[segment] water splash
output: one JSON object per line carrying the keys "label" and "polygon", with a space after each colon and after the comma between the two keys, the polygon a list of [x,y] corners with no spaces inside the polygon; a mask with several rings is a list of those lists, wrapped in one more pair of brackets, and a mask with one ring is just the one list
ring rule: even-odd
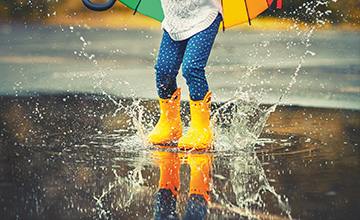
{"label": "water splash", "polygon": [[[278,72],[282,73],[281,67],[287,64],[281,56],[276,60],[269,48],[281,37],[253,44],[253,51],[248,51],[248,56],[258,61],[244,67],[245,73],[239,81],[239,86],[233,98],[217,108],[213,111],[212,118],[215,123],[216,141],[215,145],[218,152],[227,152],[231,154],[238,153],[229,163],[230,176],[227,180],[231,183],[231,187],[235,197],[235,202],[231,202],[225,198],[223,193],[218,190],[213,190],[214,194],[226,205],[230,204],[241,209],[250,218],[256,218],[256,210],[261,209],[265,211],[268,205],[263,198],[268,192],[276,201],[281,213],[291,219],[291,213],[287,198],[278,194],[270,184],[260,163],[254,152],[254,148],[269,116],[280,105],[296,83],[307,56],[316,56],[315,52],[311,51],[311,38],[316,28],[326,24],[322,16],[329,15],[329,11],[322,12],[316,9],[321,6],[327,5],[326,1],[305,2],[301,7],[293,11],[304,10],[310,16],[315,16],[315,20],[312,26],[306,32],[300,28],[301,22],[296,19],[288,31],[296,36],[290,36],[290,41],[284,46],[284,51],[289,51],[286,58],[298,62],[288,81],[284,83],[284,87],[280,90],[281,94],[275,104],[262,105],[263,99],[272,89],[266,89],[262,88],[257,91],[253,88],[269,85],[274,81],[274,75],[265,69],[269,65],[275,63],[279,67]],[[148,125],[144,123],[144,107],[140,104],[141,100],[137,99],[129,84],[125,82],[117,82],[117,84],[126,85],[131,92],[132,105],[125,106],[121,101],[117,101],[107,93],[103,83],[107,72],[112,68],[102,69],[94,75],[94,80],[97,82],[95,88],[100,88],[103,94],[111,100],[116,108],[114,117],[120,112],[124,112],[132,119],[133,127],[137,130],[140,137],[144,137],[144,128]],[[83,37],[79,38],[83,43],[83,48],[79,54],[90,60],[98,67],[94,57],[84,52],[87,44]],[[130,193],[127,203],[119,205],[124,208],[128,207],[136,193]],[[303,47],[303,53],[299,55],[291,52],[293,47]],[[134,174],[138,179],[138,183],[142,183],[141,172],[135,169]],[[126,181],[120,178],[120,184],[129,184],[134,176],[130,176]],[[100,202],[99,209],[100,215],[106,215]],[[259,79],[254,83],[246,82],[252,78]],[[102,196],[96,197],[97,201],[101,201]],[[109,187],[110,192],[113,187]]]}
{"label": "water splash", "polygon": [[288,199],[279,195],[275,190],[273,186],[271,186],[266,176],[261,163],[255,153],[243,153],[241,157],[237,157],[230,162],[229,167],[230,166],[232,187],[236,197],[236,205],[244,210],[249,213],[256,216],[256,209],[261,209],[265,210],[268,205],[263,199],[263,197],[267,192],[272,196],[277,203],[276,204],[283,213],[284,213],[291,219],[290,207],[288,203]]}
{"label": "water splash", "polygon": [[269,116],[276,109],[276,105],[269,107],[264,107],[255,102],[251,102],[241,99],[234,99],[227,102],[215,111],[211,119],[216,122],[215,126],[216,138],[216,142],[215,144],[217,151],[237,151],[249,148],[251,149],[256,142]]}
{"label": "water splash", "polygon": [[[303,3],[302,5],[295,9],[289,14],[303,13],[310,17],[314,20],[309,24],[297,18],[296,16],[292,17],[293,23],[288,29],[274,36],[273,33],[260,33],[266,36],[269,40],[253,43],[251,49],[245,53],[250,57],[249,64],[241,67],[245,72],[238,81],[238,88],[234,94],[234,98],[228,101],[214,112],[212,118],[217,124],[215,129],[217,138],[216,145],[217,149],[226,150],[240,150],[246,148],[252,148],[260,135],[270,114],[275,111],[276,107],[282,104],[284,100],[289,94],[296,83],[301,73],[306,74],[302,69],[307,57],[317,55],[311,48],[312,44],[311,39],[315,31],[326,24],[326,17],[332,12],[327,8],[329,1],[318,0]],[[283,48],[284,54],[273,54],[270,47]],[[283,87],[278,91],[274,91],[271,85],[274,85],[282,81]],[[278,94],[278,99],[271,99],[275,102],[271,103],[267,100],[269,94]],[[284,36],[288,35],[289,40],[287,44],[282,44]],[[271,72],[274,64],[278,66],[278,70]],[[289,70],[294,72],[289,76]],[[269,104],[263,105],[264,102]]]}
{"label": "water splash", "polygon": [[[144,180],[141,172],[142,168],[141,164],[139,164],[133,169],[128,171],[127,176],[119,175],[115,169],[113,170],[114,180],[115,181],[109,182],[108,187],[102,189],[101,194],[92,196],[96,203],[96,207],[93,211],[97,214],[97,219],[115,219],[114,212],[121,213],[120,217],[121,216],[133,215],[134,209],[133,205],[145,203],[144,201],[148,202],[151,201],[152,196],[150,195],[152,192],[144,186]],[[144,199],[145,194],[149,199]],[[130,214],[123,214],[127,212]],[[113,205],[109,206],[109,203]]]}
{"label": "water splash", "polygon": [[[124,117],[124,113],[131,118],[132,122],[131,125],[126,129],[129,131],[135,128],[141,136],[139,136],[143,141],[146,145],[143,124],[144,107],[140,104],[142,100],[137,98],[137,97],[129,82],[125,81],[116,81],[108,76],[108,72],[114,71],[111,67],[101,67],[98,61],[95,57],[95,54],[89,54],[86,50],[87,46],[92,44],[90,42],[86,41],[84,37],[80,36],[79,38],[82,43],[82,47],[80,51],[74,51],[74,54],[87,60],[91,62],[96,72],[91,75],[94,84],[93,86],[94,90],[99,90],[101,94],[108,98],[112,102],[116,108],[112,116],[115,121],[118,113],[122,113],[120,117]],[[129,93],[121,95],[126,98],[126,104],[123,104],[124,100],[122,99],[117,99],[111,95],[106,91],[108,87],[115,87],[113,86],[124,87],[128,88]],[[118,49],[119,50],[110,50],[111,53],[120,52],[122,51]],[[73,26],[70,26],[71,32],[73,32],[74,28]],[[131,100],[131,104],[128,103],[129,99]],[[122,143],[123,143],[124,139],[118,144]]]}

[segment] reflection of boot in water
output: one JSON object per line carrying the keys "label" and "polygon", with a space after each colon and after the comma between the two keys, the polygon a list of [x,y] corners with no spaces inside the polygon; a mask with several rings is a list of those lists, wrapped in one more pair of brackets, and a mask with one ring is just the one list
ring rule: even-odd
{"label": "reflection of boot in water", "polygon": [[207,205],[211,200],[210,190],[209,185],[210,181],[211,161],[211,155],[208,153],[204,154],[190,154],[187,160],[191,170],[191,174],[189,194],[189,198],[187,204],[187,208],[186,213],[183,219],[189,220],[190,219],[198,220],[199,219],[205,219],[207,211]]}
{"label": "reflection of boot in water", "polygon": [[159,188],[156,196],[155,209],[155,220],[166,219],[179,219],[175,212],[176,210],[176,198],[180,191],[180,182],[179,178],[180,166],[180,162],[177,153],[168,152],[164,151],[158,151],[154,153],[156,157],[159,161],[158,163],[160,168],[160,175]]}

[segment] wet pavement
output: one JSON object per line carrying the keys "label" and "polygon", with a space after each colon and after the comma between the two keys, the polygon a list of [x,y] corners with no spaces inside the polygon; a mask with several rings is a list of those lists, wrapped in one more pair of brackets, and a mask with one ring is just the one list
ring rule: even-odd
{"label": "wet pavement", "polygon": [[[103,95],[66,93],[62,94],[45,94],[20,97],[2,96],[0,110],[0,214],[5,219],[153,219],[155,211],[155,200],[160,178],[160,164],[178,164],[181,193],[178,198],[176,212],[180,217],[185,215],[191,178],[194,174],[194,164],[206,164],[204,172],[210,172],[210,180],[208,184],[212,203],[208,206],[207,219],[352,219],[357,219],[360,202],[359,177],[360,152],[359,147],[360,112],[356,110],[279,106],[270,115],[265,124],[257,124],[261,110],[268,111],[270,106],[261,106],[256,111],[250,110],[251,103],[213,104],[213,113],[221,112],[224,117],[219,117],[216,128],[218,135],[214,150],[207,153],[196,153],[158,150],[144,145],[138,131],[138,121],[146,134],[157,117],[157,103],[151,100],[111,99]],[[243,141],[251,136],[236,137],[235,133],[232,140],[225,139],[234,131],[238,133],[244,127],[237,118],[238,110],[242,106],[254,113],[251,117],[246,116],[248,127],[265,125],[254,145]],[[182,103],[183,123],[188,127],[188,103]]]}

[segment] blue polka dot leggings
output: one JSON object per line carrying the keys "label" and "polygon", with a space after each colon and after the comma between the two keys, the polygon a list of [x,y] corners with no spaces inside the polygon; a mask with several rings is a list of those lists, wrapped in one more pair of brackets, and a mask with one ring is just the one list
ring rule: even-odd
{"label": "blue polka dot leggings", "polygon": [[219,25],[222,20],[220,13],[213,23],[206,29],[183,41],[176,41],[172,40],[168,33],[164,31],[160,47],[157,63],[155,66],[156,74],[156,84],[159,97],[163,99],[171,98],[172,94],[176,91],[177,87],[176,77],[182,63],[182,73],[189,88],[190,97],[192,101],[198,101],[203,99],[209,90],[205,74],[205,67],[207,63],[213,43],[218,32]]}

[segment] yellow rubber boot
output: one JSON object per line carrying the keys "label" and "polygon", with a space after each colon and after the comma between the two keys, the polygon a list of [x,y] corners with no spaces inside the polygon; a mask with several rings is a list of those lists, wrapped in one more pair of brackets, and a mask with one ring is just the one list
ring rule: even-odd
{"label": "yellow rubber boot", "polygon": [[213,126],[210,120],[211,93],[212,92],[208,92],[205,96],[203,100],[199,101],[194,101],[190,100],[190,106],[191,124],[187,134],[180,138],[178,143],[178,147],[183,150],[208,150],[213,144]]}
{"label": "yellow rubber boot", "polygon": [[182,135],[182,127],[180,115],[180,106],[181,90],[179,87],[174,93],[170,99],[163,99],[159,98],[160,106],[160,111],[161,113],[160,118],[153,130],[147,135],[148,141],[152,144],[157,144],[162,145],[170,143],[178,140]]}
{"label": "yellow rubber boot", "polygon": [[155,157],[160,168],[160,177],[158,190],[163,189],[170,189],[174,196],[178,195],[180,191],[180,164],[181,166],[180,160],[177,153],[165,151],[156,151],[152,153]]}
{"label": "yellow rubber boot", "polygon": [[203,153],[199,154],[192,154],[187,160],[188,165],[190,166],[191,174],[190,183],[189,196],[195,195],[196,196],[203,196],[204,198],[207,202],[211,202],[211,194],[209,186],[210,182],[211,164],[211,154],[209,153]]}

